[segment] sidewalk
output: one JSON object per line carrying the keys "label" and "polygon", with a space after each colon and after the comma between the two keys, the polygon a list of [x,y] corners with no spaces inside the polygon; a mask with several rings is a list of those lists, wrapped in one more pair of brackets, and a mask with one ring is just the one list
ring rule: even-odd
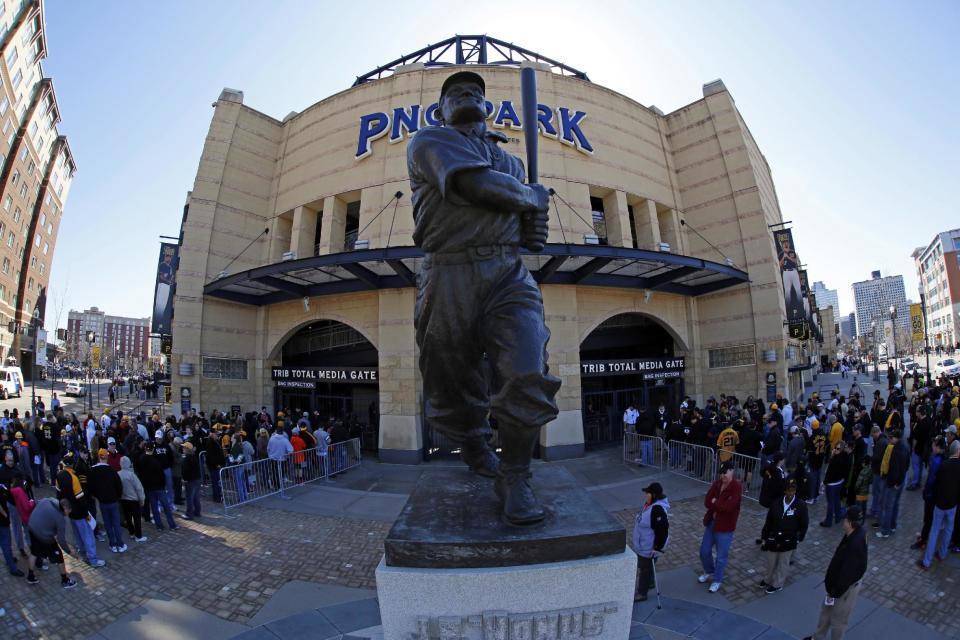
{"label": "sidewalk", "polygon": [[[40,585],[4,578],[0,603],[8,612],[0,621],[0,638],[76,638],[78,628],[98,639],[177,638],[227,639],[242,634],[247,638],[325,637],[331,636],[376,637],[375,572],[394,513],[404,506],[406,492],[426,469],[453,463],[432,463],[413,468],[367,461],[329,485],[319,483],[290,490],[288,501],[272,498],[232,510],[226,518],[220,505],[205,502],[202,520],[181,522],[181,531],[158,533],[147,527],[149,541],[123,554],[110,554],[103,544],[98,547],[108,566],[96,570],[68,557],[68,568],[81,585],[63,593],[50,573],[40,574]],[[766,560],[753,542],[764,514],[753,501],[744,501],[722,589],[714,595],[696,581],[706,485],[674,474],[621,462],[619,448],[589,453],[585,458],[553,463],[566,467],[631,532],[644,487],[654,478],[663,485],[671,503],[669,549],[658,564],[665,609],[655,612],[655,594],[635,608],[633,638],[663,640],[686,637],[738,640],[800,637],[813,631],[822,594],[820,582],[842,532],[817,526],[825,508],[821,503],[811,508],[811,529],[799,550],[784,591],[767,597],[757,586]],[[913,565],[916,555],[907,550],[921,516],[920,498],[913,493],[903,496],[901,532],[883,541],[870,536],[869,567],[848,639],[960,637],[956,621],[956,602],[960,601],[960,555],[921,574]]]}

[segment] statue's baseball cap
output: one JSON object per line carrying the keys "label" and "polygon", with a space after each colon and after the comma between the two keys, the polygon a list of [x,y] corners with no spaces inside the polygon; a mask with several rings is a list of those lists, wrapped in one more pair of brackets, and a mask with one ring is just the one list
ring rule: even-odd
{"label": "statue's baseball cap", "polygon": [[476,73],[471,71],[460,71],[449,76],[443,83],[440,94],[440,98],[441,100],[449,88],[455,84],[465,82],[472,82],[478,84],[485,94],[485,83],[482,77]]}

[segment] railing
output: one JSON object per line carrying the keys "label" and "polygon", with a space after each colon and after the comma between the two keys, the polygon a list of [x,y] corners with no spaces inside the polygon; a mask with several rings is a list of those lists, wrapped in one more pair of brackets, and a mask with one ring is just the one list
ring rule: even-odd
{"label": "railing", "polygon": [[756,501],[758,500],[760,488],[762,483],[762,473],[761,461],[758,457],[749,456],[733,452],[725,452],[719,449],[717,452],[718,461],[722,462],[728,459],[734,464],[734,470],[735,476],[741,483],[743,487],[743,497],[749,499]]}
{"label": "railing", "polygon": [[685,476],[692,479],[709,484],[716,478],[718,466],[714,449],[706,446],[692,444],[672,439],[668,444],[668,457],[666,470],[672,473]]}
{"label": "railing", "polygon": [[200,468],[201,486],[200,491],[201,495],[204,495],[205,489],[210,483],[210,472],[206,464],[206,460],[207,454],[206,450],[201,450],[198,455],[198,460]]}
{"label": "railing", "polygon": [[356,438],[332,445],[328,448],[316,448],[290,453],[283,460],[265,459],[225,466],[219,470],[224,511],[274,495],[285,497],[285,489],[323,479],[328,480],[336,475],[359,465],[361,461],[361,451],[360,440]]}
{"label": "railing", "polygon": [[624,462],[628,463],[657,468],[663,471],[666,457],[665,453],[666,447],[663,438],[628,432],[624,434],[623,457]]}
{"label": "railing", "polygon": [[703,483],[710,484],[716,479],[722,462],[731,461],[734,465],[735,477],[741,482],[744,491],[743,497],[754,501],[758,500],[760,487],[762,483],[761,462],[759,458],[720,449],[673,440],[665,443],[662,438],[625,432],[623,444],[623,461],[627,464],[636,464],[684,476]]}

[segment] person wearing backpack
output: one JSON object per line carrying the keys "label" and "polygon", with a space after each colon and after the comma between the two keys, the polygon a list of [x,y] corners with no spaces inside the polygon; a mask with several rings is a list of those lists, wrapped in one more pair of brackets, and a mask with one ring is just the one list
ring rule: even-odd
{"label": "person wearing backpack", "polygon": [[669,531],[668,514],[670,506],[660,483],[654,482],[643,490],[645,497],[645,502],[636,516],[632,540],[634,549],[638,556],[638,574],[635,601],[641,602],[647,600],[647,594],[651,584],[654,569],[653,564],[658,556],[662,554],[669,539]]}

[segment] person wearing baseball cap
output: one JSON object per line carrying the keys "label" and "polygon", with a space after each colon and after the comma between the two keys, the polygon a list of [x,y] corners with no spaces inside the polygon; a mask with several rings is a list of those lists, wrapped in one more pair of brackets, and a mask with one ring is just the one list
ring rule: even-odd
{"label": "person wearing baseball cap", "polygon": [[769,507],[761,533],[762,543],[761,550],[767,552],[767,568],[766,577],[758,584],[768,594],[775,593],[783,589],[790,561],[799,543],[803,541],[808,529],[809,521],[806,503],[797,497],[798,481],[794,478],[789,478],[784,485],[784,496]]}
{"label": "person wearing baseball cap", "polygon": [[87,485],[90,493],[98,502],[112,553],[124,553],[128,548],[123,541],[121,525],[120,503],[123,493],[123,484],[118,472],[113,469],[108,463],[110,452],[102,447],[98,452],[98,462],[91,467],[87,474]]}
{"label": "person wearing baseball cap", "polygon": [[868,550],[865,533],[863,529],[863,514],[859,506],[855,505],[848,508],[842,523],[844,534],[829,564],[824,581],[826,594],[821,607],[817,629],[813,635],[807,636],[803,640],[826,640],[826,638],[842,638],[848,625],[850,616],[855,606],[860,587],[860,582],[867,569],[868,559]]}
{"label": "person wearing baseball cap", "polygon": [[647,594],[653,578],[653,562],[664,550],[669,538],[668,514],[670,506],[659,482],[654,482],[643,489],[645,500],[636,517],[632,539],[633,547],[638,556],[638,574],[636,585],[635,601],[641,602],[647,600]]}
{"label": "person wearing baseball cap", "polygon": [[697,581],[702,584],[709,582],[709,593],[716,593],[722,585],[726,565],[740,511],[742,495],[742,484],[735,478],[733,462],[727,461],[720,465],[719,478],[714,481],[707,493],[704,502],[706,510],[703,520],[704,532],[700,548],[700,555],[703,571]]}
{"label": "person wearing baseball cap", "polygon": [[[557,417],[556,395],[561,381],[548,373],[546,344],[550,336],[543,323],[543,298],[520,258],[520,249],[541,250],[546,240],[550,194],[541,183],[526,184],[523,162],[497,144],[508,141],[501,132],[488,130],[484,78],[471,71],[459,71],[446,78],[440,90],[438,119],[441,125],[421,127],[406,148],[415,224],[413,239],[431,267],[420,291],[423,304],[417,307],[416,326],[431,328],[417,332],[425,404],[431,424],[460,447],[462,460],[475,474],[495,480],[495,491],[501,499],[503,519],[514,525],[536,524],[547,516],[529,482],[531,458],[542,426]],[[495,401],[490,405],[490,390],[480,372],[485,347],[496,335],[509,333],[512,339],[500,345],[490,363],[499,383]],[[489,447],[487,412],[491,406],[498,423],[502,462]],[[485,326],[482,337],[469,327]],[[474,271],[482,260],[483,270]]]}

